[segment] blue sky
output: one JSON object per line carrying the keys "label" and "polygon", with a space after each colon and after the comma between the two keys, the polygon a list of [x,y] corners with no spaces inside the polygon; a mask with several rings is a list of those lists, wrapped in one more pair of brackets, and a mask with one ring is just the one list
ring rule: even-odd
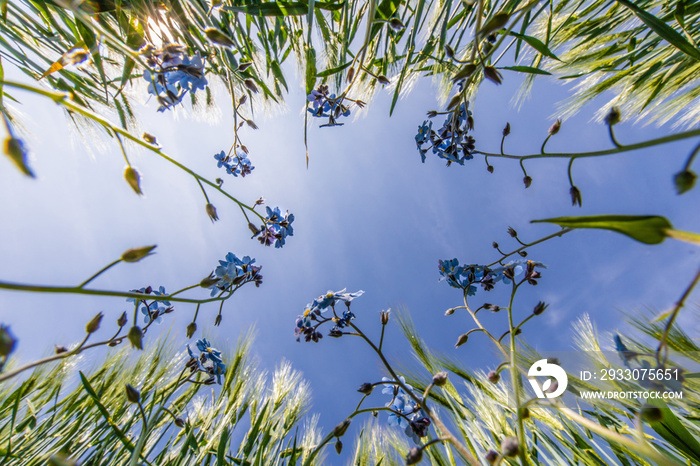
{"label": "blue sky", "polygon": [[[143,129],[157,136],[166,153],[211,179],[223,177],[228,192],[251,204],[258,196],[295,214],[294,235],[283,249],[263,248],[251,236],[236,206],[211,192],[221,220],[213,225],[206,216],[202,194],[192,178],[149,153],[130,147],[130,159],[142,174],[145,197],[135,196],[123,179],[124,162],[116,142],[104,137],[86,147],[59,107],[19,92],[36,181],[21,176],[6,159],[0,162],[0,218],[0,280],[67,285],[78,283],[131,247],[157,243],[157,254],[138,264],[121,264],[94,282],[96,288],[130,289],[150,285],[175,290],[201,280],[227,252],[256,257],[265,280],[261,288],[246,287],[225,305],[222,327],[213,328],[216,305],[200,310],[199,326],[217,347],[232,347],[240,335],[255,328],[255,353],[263,367],[272,368],[282,359],[288,360],[310,380],[314,397],[312,411],[320,413],[324,433],[343,419],[359,401],[358,385],[383,377],[379,362],[362,342],[348,337],[298,344],[293,337],[294,322],[304,305],[328,289],[367,292],[353,304],[357,325],[374,336],[379,333],[379,310],[406,306],[428,344],[463,361],[468,368],[489,370],[498,363],[485,337],[475,336],[458,350],[453,347],[458,335],[474,327],[466,315],[443,316],[445,309],[461,304],[459,292],[438,281],[437,260],[455,257],[466,263],[489,263],[498,258],[490,243],[497,240],[505,251],[516,247],[505,231],[512,225],[526,242],[556,231],[555,225],[530,225],[529,220],[567,215],[620,214],[661,214],[681,230],[700,231],[699,189],[677,197],[670,179],[682,166],[694,143],[686,142],[611,157],[576,161],[573,180],[583,193],[583,209],[571,207],[565,160],[535,160],[526,165],[534,183],[526,191],[517,162],[493,158],[494,174],[488,174],[482,157],[449,168],[432,156],[422,165],[413,138],[427,110],[439,109],[434,86],[423,79],[389,119],[390,91],[382,91],[359,118],[350,117],[344,127],[318,128],[317,121],[309,130],[310,165],[306,168],[303,138],[303,92],[294,87],[284,110],[272,116],[254,115],[260,130],[242,130],[255,170],[246,179],[233,178],[217,168],[212,155],[230,146],[232,135],[228,100],[220,88],[217,95],[221,119],[188,118],[188,110],[159,114],[152,100],[139,109]],[[551,304],[546,313],[526,326],[523,337],[542,352],[571,350],[572,322],[587,312],[603,333],[624,328],[621,310],[650,307],[661,310],[673,305],[689,282],[698,264],[697,248],[669,240],[653,248],[609,232],[577,231],[534,248],[528,257],[546,264],[540,284],[518,295],[516,315],[526,316],[540,299]],[[10,324],[19,341],[16,356],[25,362],[49,352],[54,344],[70,345],[82,336],[85,323],[99,310],[107,315],[102,332],[112,332],[111,324],[129,306],[122,300],[0,291],[0,322]],[[537,152],[555,117],[556,104],[569,94],[567,88],[552,80],[539,80],[521,112],[509,105],[520,80],[509,72],[502,87],[485,82],[473,107],[477,149],[497,152],[504,123],[512,124],[505,151],[517,154]],[[547,145],[548,151],[587,150],[611,147],[604,125],[591,121],[601,99],[564,124]],[[670,130],[624,123],[615,128],[622,144],[664,135]],[[172,329],[185,346],[184,328],[193,315],[194,307],[180,304],[162,330]],[[394,325],[389,328],[386,347],[391,360],[408,361],[406,346]],[[694,338],[698,333],[697,307],[689,307],[679,321]],[[503,302],[505,294],[479,292],[475,301]],[[489,316],[487,325],[505,329],[504,314]],[[375,394],[377,406],[387,401]]]}

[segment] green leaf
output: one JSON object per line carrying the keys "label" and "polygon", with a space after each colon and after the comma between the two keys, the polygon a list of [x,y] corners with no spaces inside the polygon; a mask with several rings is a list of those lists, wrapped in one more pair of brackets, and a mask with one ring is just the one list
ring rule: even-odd
{"label": "green leaf", "polygon": [[227,446],[229,438],[229,428],[227,424],[224,429],[221,435],[217,451],[217,466],[225,466],[226,464],[225,458],[227,450]]}
{"label": "green leaf", "polygon": [[627,0],[615,0],[629,9],[652,30],[662,38],[684,53],[696,60],[700,60],[700,51],[686,40],[683,36],[670,26],[653,15],[642,9],[633,3]]}
{"label": "green leaf", "polygon": [[599,216],[571,217],[562,217],[538,220],[533,220],[532,223],[553,223],[563,227],[574,228],[587,228],[602,229],[614,231],[621,233],[645,244],[659,244],[668,236],[667,231],[672,230],[672,226],[668,220],[660,216],[639,216],[617,215],[601,215]]}
{"label": "green leaf", "polygon": [[501,68],[513,71],[525,73],[545,75],[551,75],[551,73],[541,69],[528,66],[508,66]]}
{"label": "green leaf", "polygon": [[522,40],[542,54],[548,57],[556,60],[561,61],[555,54],[551,52],[547,46],[540,40],[534,37],[518,33],[511,31],[509,34]]}
{"label": "green leaf", "polygon": [[311,93],[315,86],[316,78],[317,74],[316,61],[316,56],[315,51],[313,47],[308,46],[306,49],[306,93],[307,95]]}
{"label": "green leaf", "polygon": [[349,67],[352,63],[351,61],[336,67],[327,69],[321,72],[316,74],[316,77],[321,78],[333,75]]}
{"label": "green leaf", "polygon": [[88,380],[80,370],[79,372],[81,382],[85,390],[95,403],[98,409],[104,418],[111,427],[117,437],[129,451],[133,453],[134,449],[134,445],[133,444],[113,421],[106,407],[102,403],[98,395],[93,388]]}
{"label": "green leaf", "polygon": [[649,422],[650,426],[663,438],[673,445],[695,462],[700,462],[700,444],[696,438],[691,434],[662,399],[656,399],[650,398],[646,402],[661,409],[662,413],[662,417],[660,421],[656,422]]}
{"label": "green leaf", "polygon": [[[298,16],[307,15],[309,10],[309,6],[307,2],[267,2],[254,5],[228,6],[222,9],[236,13],[243,13],[254,16]],[[330,11],[340,10],[343,6],[343,3],[323,2],[315,2],[315,8]]]}

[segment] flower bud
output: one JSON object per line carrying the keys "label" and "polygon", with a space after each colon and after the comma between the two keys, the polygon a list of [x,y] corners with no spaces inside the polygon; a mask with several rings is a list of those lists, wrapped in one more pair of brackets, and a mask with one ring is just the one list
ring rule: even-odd
{"label": "flower bud", "polygon": [[122,312],[124,313],[118,318],[117,323],[119,327],[123,327],[128,321],[126,312]]}
{"label": "flower bud", "polygon": [[219,283],[220,279],[219,277],[216,277],[213,273],[201,280],[199,286],[203,288],[210,288],[215,285]]}
{"label": "flower bud", "polygon": [[609,112],[605,118],[605,121],[607,125],[612,126],[618,123],[620,120],[621,115],[619,109],[616,107],[612,107]]}
{"label": "flower bud", "polygon": [[133,326],[129,331],[127,336],[133,348],[141,350],[143,349],[142,340],[142,333],[141,329],[137,326]]}
{"label": "flower bud", "polygon": [[397,31],[399,31],[405,28],[405,26],[399,18],[394,17],[390,19],[389,24],[391,28]]}
{"label": "flower bud", "polygon": [[520,411],[520,418],[524,420],[526,420],[530,418],[530,412],[528,408],[526,407],[522,407]]}
{"label": "flower bud", "polygon": [[208,28],[204,31],[207,38],[212,42],[217,45],[228,47],[234,47],[235,43],[224,33],[214,28]]}
{"label": "flower bud", "polygon": [[390,311],[391,310],[387,310],[385,311],[381,311],[380,316],[380,320],[382,325],[387,325],[389,321]]}
{"label": "flower bud", "polygon": [[439,372],[434,375],[432,381],[435,386],[442,386],[446,383],[448,375],[448,373],[443,371]]}
{"label": "flower bud", "polygon": [[455,308],[449,308],[451,309],[447,309],[444,314],[445,316],[449,316],[455,313]]}
{"label": "flower bud", "polygon": [[502,454],[507,457],[513,457],[517,455],[519,450],[519,446],[517,438],[513,437],[507,437],[502,441],[501,446]]}
{"label": "flower bud", "polygon": [[640,415],[644,421],[651,422],[660,422],[663,418],[663,411],[658,407],[646,404],[642,406]]}
{"label": "flower bud", "polygon": [[348,70],[347,74],[346,79],[347,82],[351,82],[353,79],[355,74],[354,67],[351,66]]}
{"label": "flower bud", "polygon": [[570,194],[572,201],[572,205],[575,206],[577,205],[582,206],[582,201],[581,194],[579,190],[576,186],[572,186],[570,190]]}
{"label": "flower bud", "polygon": [[254,121],[248,119],[244,121],[250,128],[255,130],[259,128],[258,127],[255,123]]}
{"label": "flower bud", "polygon": [[502,75],[497,71],[495,67],[491,66],[485,66],[484,69],[484,75],[485,77],[493,82],[498,85],[502,84]]}
{"label": "flower bud", "polygon": [[517,231],[512,228],[513,227],[508,227],[508,229],[507,231],[510,236],[514,238],[515,238],[518,236]]}
{"label": "flower bud", "polygon": [[244,86],[249,90],[254,93],[258,93],[258,89],[253,79],[248,78],[243,81]]}
{"label": "flower bud", "polygon": [[503,130],[503,136],[505,137],[509,135],[511,131],[510,123],[508,121],[504,129]]}
{"label": "flower bud", "polygon": [[221,324],[222,320],[222,315],[220,314],[219,313],[215,319],[215,323],[214,324],[215,326],[219,326]]}
{"label": "flower bud", "polygon": [[444,48],[445,52],[445,55],[449,58],[451,59],[454,58],[454,51],[451,46],[447,45],[446,44]]}
{"label": "flower bud", "polygon": [[103,317],[103,316],[102,312],[99,312],[96,316],[91,319],[86,326],[86,333],[91,334],[95,332],[99,329],[101,321]]}
{"label": "flower bud", "polygon": [[216,383],[216,379],[214,375],[212,375],[206,379],[203,383],[205,384],[203,385],[212,385]]}
{"label": "flower bud", "polygon": [[525,183],[525,188],[529,188],[532,182],[532,178],[529,176],[525,176],[523,179],[524,185]]}
{"label": "flower bud", "polygon": [[260,234],[262,230],[257,228],[253,223],[248,223],[248,227],[251,232],[252,232],[254,237]]}
{"label": "flower bud", "polygon": [[390,81],[386,76],[380,75],[377,77],[378,82],[383,85],[390,84]]}
{"label": "flower bud", "polygon": [[184,428],[186,424],[185,425],[185,421],[182,418],[178,417],[174,420],[175,425],[180,428]]}
{"label": "flower bud", "polygon": [[151,250],[152,252],[157,246],[155,245],[138,248],[130,249],[124,252],[121,257],[121,261],[132,263],[137,262],[146,257],[152,254]]}
{"label": "flower bud", "polygon": [[195,322],[191,322],[187,327],[186,330],[186,334],[188,338],[191,338],[194,334],[197,328],[197,326]]}
{"label": "flower bud", "polygon": [[422,459],[423,456],[422,449],[417,447],[412,447],[409,451],[406,457],[406,465],[413,465],[419,463]]}
{"label": "flower bud", "polygon": [[485,303],[484,305],[484,309],[488,310],[495,313],[500,311],[500,306],[489,303]]}
{"label": "flower bud", "polygon": [[555,123],[550,127],[548,131],[550,135],[554,135],[558,133],[561,127],[561,123],[562,123],[560,119],[557,119]]}
{"label": "flower bud", "polygon": [[689,170],[684,170],[674,175],[674,182],[677,194],[682,194],[688,191],[693,188],[697,177],[695,173]]}
{"label": "flower bud", "polygon": [[370,383],[363,383],[358,389],[357,391],[365,395],[369,395],[372,393],[373,389],[373,385]]}
{"label": "flower bud", "polygon": [[494,465],[498,459],[499,455],[496,451],[492,450],[489,450],[485,456],[485,459],[489,465]]}
{"label": "flower bud", "polygon": [[351,422],[351,419],[347,418],[335,427],[333,431],[333,436],[338,437],[342,437],[346,432]]}
{"label": "flower bud", "polygon": [[[254,62],[244,62],[240,63],[237,69],[237,71],[242,72],[248,69],[253,63]],[[245,102],[246,96],[243,96],[239,102],[241,105]]]}
{"label": "flower bud", "polygon": [[498,249],[499,247],[498,243],[494,241],[493,243],[492,241],[492,246],[494,249]]}
{"label": "flower bud", "polygon": [[158,145],[157,140],[155,136],[148,133],[144,132],[142,136],[143,139],[148,143],[154,145]]}
{"label": "flower bud", "polygon": [[126,180],[135,193],[139,195],[143,194],[140,187],[140,176],[136,169],[130,166],[125,169],[124,176]]}
{"label": "flower bud", "polygon": [[496,371],[492,370],[488,372],[487,377],[489,381],[493,384],[497,384],[500,380],[500,376]]}
{"label": "flower bud", "polygon": [[340,439],[337,439],[335,446],[335,451],[336,449],[337,454],[341,454],[343,445],[342,446],[342,441],[341,443]]}
{"label": "flower bud", "polygon": [[454,83],[455,82],[465,79],[472,75],[476,69],[476,64],[470,63],[462,67],[455,75],[452,79]]}
{"label": "flower bud", "polygon": [[55,354],[60,354],[68,352],[68,350],[66,347],[62,346],[55,346]]}
{"label": "flower bud", "polygon": [[127,399],[130,403],[139,403],[140,401],[140,392],[130,384],[126,384],[125,386],[125,390]]}
{"label": "flower bud", "polygon": [[462,345],[466,343],[468,340],[468,333],[467,335],[466,333],[459,336],[457,341],[455,345],[455,348],[457,348]]}
{"label": "flower bud", "polygon": [[493,173],[494,171],[494,167],[491,165],[487,165],[487,170],[489,173]]}
{"label": "flower bud", "polygon": [[534,316],[535,315],[539,315],[543,313],[544,311],[548,306],[549,305],[542,301],[540,301],[535,307],[533,311]]}
{"label": "flower bud", "polygon": [[36,177],[26,163],[27,155],[28,155],[24,145],[23,141],[17,138],[12,137],[5,139],[4,152],[24,175]]}
{"label": "flower bud", "polygon": [[210,219],[211,219],[212,223],[218,220],[219,219],[217,213],[215,206],[210,203],[207,203],[205,207],[206,212]]}

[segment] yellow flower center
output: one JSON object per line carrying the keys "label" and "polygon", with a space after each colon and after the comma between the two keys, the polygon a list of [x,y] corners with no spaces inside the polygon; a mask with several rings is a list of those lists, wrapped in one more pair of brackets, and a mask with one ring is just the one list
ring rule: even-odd
{"label": "yellow flower center", "polygon": [[312,310],[308,309],[304,312],[304,317],[307,317],[311,311]]}

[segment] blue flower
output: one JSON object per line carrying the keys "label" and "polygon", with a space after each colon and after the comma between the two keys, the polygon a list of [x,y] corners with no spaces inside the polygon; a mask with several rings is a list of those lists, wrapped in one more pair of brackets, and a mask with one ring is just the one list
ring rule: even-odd
{"label": "blue flower", "polygon": [[204,75],[204,62],[198,51],[191,57],[184,55],[184,47],[170,45],[162,49],[152,50],[146,55],[148,65],[153,69],[144,71],[143,78],[149,83],[148,94],[155,95],[160,105],[157,111],[161,112],[181,102],[184,96],[188,92],[194,93],[205,88],[208,83]]}
{"label": "blue flower", "polygon": [[212,347],[210,342],[206,339],[201,339],[196,342],[197,349],[201,352],[205,359],[211,360],[216,363],[222,363],[221,355],[220,351]]}
{"label": "blue flower", "polygon": [[312,304],[312,309],[322,311],[331,306],[334,306],[336,302],[340,301],[345,302],[347,306],[354,299],[364,294],[363,289],[353,293],[346,293],[345,288],[336,292],[330,290],[325,294],[315,299]]}
{"label": "blue flower", "polygon": [[[194,354],[189,345],[187,345],[187,350],[191,360],[187,364],[193,373],[199,371],[207,373],[211,378],[216,377],[216,383],[221,384],[221,376],[225,374],[226,366],[222,360],[220,351],[212,347],[210,343],[207,339],[201,339],[196,342],[196,346],[200,353],[198,356]],[[212,365],[205,365],[208,361]]]}
{"label": "blue flower", "polygon": [[255,259],[245,255],[242,259],[230,252],[225,256],[225,260],[219,260],[220,265],[215,268],[214,275],[220,281],[210,286],[212,297],[233,285],[239,286],[252,280],[258,287],[262,282],[262,276],[259,272],[261,267],[253,265],[255,263]]}

